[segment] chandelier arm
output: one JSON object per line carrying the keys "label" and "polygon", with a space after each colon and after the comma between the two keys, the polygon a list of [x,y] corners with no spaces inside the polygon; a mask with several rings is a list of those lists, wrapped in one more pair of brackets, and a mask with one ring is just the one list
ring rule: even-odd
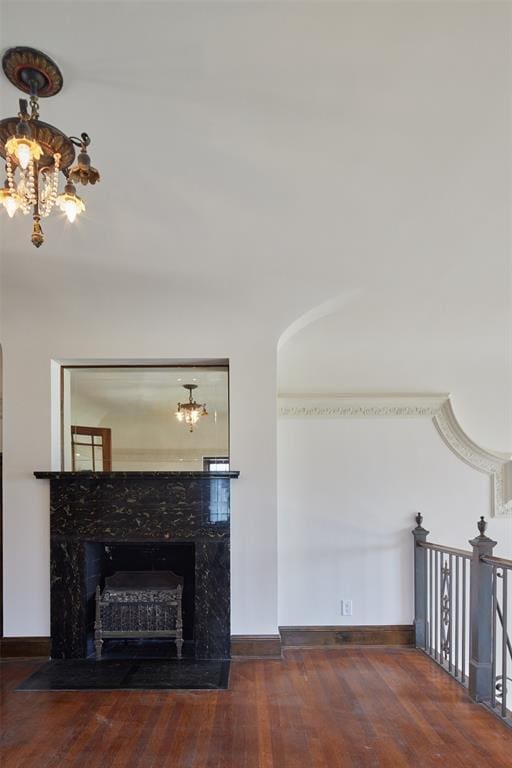
{"label": "chandelier arm", "polygon": [[90,138],[87,133],[83,132],[80,139],[74,136],[68,136],[69,140],[76,146],[81,147],[84,152],[86,148],[91,142]]}

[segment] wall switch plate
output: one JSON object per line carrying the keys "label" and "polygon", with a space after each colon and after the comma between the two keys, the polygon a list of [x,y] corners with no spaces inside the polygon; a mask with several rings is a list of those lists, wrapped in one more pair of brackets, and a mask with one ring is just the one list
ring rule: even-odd
{"label": "wall switch plate", "polygon": [[352,616],[352,600],[342,600],[341,603],[341,615],[346,616]]}

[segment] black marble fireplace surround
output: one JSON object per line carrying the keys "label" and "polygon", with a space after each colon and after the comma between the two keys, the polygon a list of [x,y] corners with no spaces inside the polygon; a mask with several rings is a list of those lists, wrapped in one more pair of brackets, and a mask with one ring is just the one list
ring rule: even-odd
{"label": "black marble fireplace surround", "polygon": [[227,659],[230,654],[230,537],[229,504],[230,482],[239,472],[43,472],[34,472],[37,478],[50,480],[51,592],[51,618],[52,658],[86,658],[91,652],[94,594],[97,582],[103,588],[104,579],[119,563],[125,569],[130,553],[134,554],[133,569],[173,569],[189,581],[194,574],[194,583],[186,586],[189,603],[185,635],[193,656],[199,659]]}

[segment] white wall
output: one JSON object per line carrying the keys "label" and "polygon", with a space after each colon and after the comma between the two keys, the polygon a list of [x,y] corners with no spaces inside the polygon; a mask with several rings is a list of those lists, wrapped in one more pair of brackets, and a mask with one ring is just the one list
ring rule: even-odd
{"label": "white wall", "polygon": [[[143,362],[142,354],[152,353],[151,361],[168,349],[166,331],[148,346],[149,329],[138,322],[128,341],[119,338],[115,331],[109,336],[88,330],[81,335],[75,327],[63,340],[58,319],[47,316],[47,327],[40,326],[36,344],[11,328],[10,342],[5,345],[5,408],[4,521],[4,594],[5,636],[49,635],[49,481],[36,480],[32,475],[34,469],[49,469],[51,452],[50,437],[50,361],[53,356],[63,359],[90,359],[91,346],[109,362],[122,358]],[[231,458],[233,468],[241,469],[241,478],[232,482],[232,632],[237,633],[275,633],[277,624],[277,610],[275,404],[275,354],[272,346],[254,338],[249,356],[241,342],[232,338],[222,345],[222,355],[230,358],[232,428],[231,433]],[[189,334],[190,346],[198,350],[201,358],[220,358],[217,344],[205,342],[204,331],[201,327],[194,338]],[[265,380],[261,381],[259,371],[266,370]],[[94,335],[93,343],[86,338],[89,332]],[[35,312],[45,313],[40,303]],[[178,357],[186,357],[187,347]]]}
{"label": "white wall", "polygon": [[[242,477],[233,483],[232,559],[233,632],[273,633],[277,623],[275,348],[279,335],[292,321],[333,296],[345,296],[344,311],[315,331],[308,344],[296,337],[279,353],[282,389],[295,392],[351,391],[452,392],[456,411],[469,434],[490,448],[509,450],[511,369],[510,292],[511,129],[510,6],[505,3],[119,3],[66,3],[3,1],[1,8],[2,49],[22,43],[46,49],[64,69],[63,93],[41,104],[41,118],[75,134],[86,128],[92,138],[91,157],[102,173],[102,183],[83,192],[88,211],[71,227],[56,214],[43,222],[47,241],[38,252],[31,246],[27,216],[3,223],[1,321],[4,362],[4,464],[5,630],[8,635],[46,634],[49,629],[49,528],[47,483],[32,478],[33,469],[47,469],[52,458],[50,360],[168,360],[182,357],[230,359],[231,458]],[[140,139],[157,104],[166,140],[140,162]],[[0,77],[1,108],[16,113],[19,93]],[[94,56],[77,54],[76,31],[93,46]],[[369,491],[368,506],[382,499],[378,485]],[[405,498],[395,529],[405,531]],[[296,556],[286,553],[285,581]],[[394,488],[386,501],[395,509]],[[286,516],[293,539],[293,519]]]}
{"label": "white wall", "polygon": [[[411,624],[413,617],[412,531],[415,512],[421,511],[432,541],[469,550],[468,540],[477,534],[476,522],[483,513],[489,521],[488,534],[500,542],[495,553],[512,558],[512,519],[489,518],[490,481],[488,476],[469,467],[448,450],[429,418],[280,418],[278,431],[279,585],[279,625],[392,624]],[[353,599],[353,617],[341,617],[340,604],[341,599]]]}
{"label": "white wall", "polygon": [[[429,301],[422,299],[416,289],[393,306],[384,283],[378,292],[353,297],[348,306],[334,307],[332,312],[311,322],[286,342],[280,351],[279,388],[282,393],[450,393],[457,419],[470,437],[480,445],[491,450],[512,452],[512,281],[510,251],[502,253],[491,282],[487,273],[481,276],[481,291],[466,289],[469,272],[487,271],[475,260],[458,274],[460,289],[468,291],[468,305],[456,322],[447,319],[444,303],[450,303],[449,290],[433,278],[434,286],[421,288],[431,294]],[[494,290],[501,294],[501,301],[491,310],[483,305],[497,295]],[[496,285],[501,274],[501,286]]]}

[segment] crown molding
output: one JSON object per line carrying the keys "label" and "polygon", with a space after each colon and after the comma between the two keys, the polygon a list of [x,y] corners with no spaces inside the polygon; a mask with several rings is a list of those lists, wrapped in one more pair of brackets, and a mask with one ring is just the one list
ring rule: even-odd
{"label": "crown molding", "polygon": [[445,394],[401,395],[385,394],[366,394],[362,395],[342,394],[313,394],[309,395],[283,394],[278,397],[278,415],[282,418],[430,418],[447,447],[460,459],[473,468],[488,475],[490,479],[491,491],[490,505],[492,517],[512,517],[512,457],[506,454],[490,451],[476,444],[463,430],[454,413],[450,396]]}
{"label": "crown molding", "polygon": [[329,394],[323,395],[317,394],[305,395],[283,394],[279,396],[279,416],[286,418],[301,418],[305,417],[328,418],[405,417],[432,417],[437,413],[449,396],[445,394],[405,395],[375,395]]}

